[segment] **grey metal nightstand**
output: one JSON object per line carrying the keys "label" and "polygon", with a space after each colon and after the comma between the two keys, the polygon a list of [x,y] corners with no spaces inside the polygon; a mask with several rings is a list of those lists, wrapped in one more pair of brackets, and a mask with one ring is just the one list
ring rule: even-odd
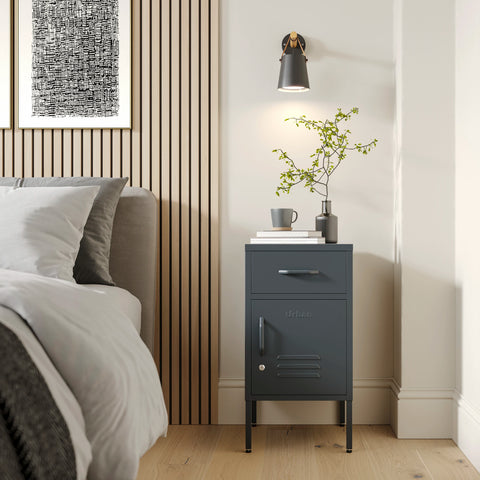
{"label": "grey metal nightstand", "polygon": [[251,426],[256,424],[256,402],[266,400],[335,400],[341,402],[340,424],[345,423],[346,410],[346,452],[352,452],[352,244],[294,245],[245,245],[246,255],[245,390],[246,406],[246,451],[251,452]]}

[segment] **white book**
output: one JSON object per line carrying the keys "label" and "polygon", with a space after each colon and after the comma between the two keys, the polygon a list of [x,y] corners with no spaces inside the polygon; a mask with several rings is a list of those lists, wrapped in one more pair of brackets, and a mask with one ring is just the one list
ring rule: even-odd
{"label": "white book", "polygon": [[295,238],[293,237],[287,238],[251,238],[250,241],[251,244],[321,244],[325,243],[325,237],[307,238]]}
{"label": "white book", "polygon": [[300,230],[283,231],[275,230],[265,230],[263,231],[258,231],[256,234],[257,238],[276,238],[280,237],[284,238],[288,238],[292,237],[297,238],[315,238],[322,237],[322,231]]}

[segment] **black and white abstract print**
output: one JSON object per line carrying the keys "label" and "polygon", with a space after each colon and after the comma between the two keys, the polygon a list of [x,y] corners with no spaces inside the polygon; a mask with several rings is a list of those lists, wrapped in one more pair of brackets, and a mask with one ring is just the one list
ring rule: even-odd
{"label": "black and white abstract print", "polygon": [[32,40],[32,115],[42,117],[113,117],[119,113],[119,0],[32,0],[33,35]]}

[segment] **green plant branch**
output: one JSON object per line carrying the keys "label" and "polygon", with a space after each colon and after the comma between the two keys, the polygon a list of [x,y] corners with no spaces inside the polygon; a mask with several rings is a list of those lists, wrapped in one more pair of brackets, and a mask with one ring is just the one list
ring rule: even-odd
{"label": "green plant branch", "polygon": [[[309,158],[313,158],[310,168],[299,168],[286,151],[280,148],[272,151],[280,154],[278,158],[287,164],[287,170],[281,173],[280,178],[281,182],[276,191],[277,196],[281,193],[290,193],[291,188],[301,183],[313,193],[317,193],[328,199],[330,178],[347,156],[346,152],[355,151],[366,155],[377,145],[377,138],[365,144],[356,143],[353,147],[349,147],[348,135],[351,134],[350,130],[340,131],[338,123],[350,120],[353,114],[358,114],[358,108],[353,108],[345,114],[338,108],[334,121],[328,120],[309,120],[304,115],[300,117],[289,117],[285,121],[294,121],[297,128],[301,125],[307,129],[316,131],[320,138],[321,144]],[[320,185],[324,191],[319,190]]]}

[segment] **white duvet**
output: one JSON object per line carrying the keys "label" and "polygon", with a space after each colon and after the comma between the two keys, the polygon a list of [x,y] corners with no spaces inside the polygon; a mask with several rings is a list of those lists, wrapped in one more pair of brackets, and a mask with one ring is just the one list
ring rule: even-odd
{"label": "white duvet", "polygon": [[[88,473],[88,480],[134,480],[137,474],[139,459],[151,447],[158,437],[166,434],[168,421],[158,374],[150,353],[127,316],[104,292],[61,280],[48,278],[32,274],[0,269],[0,306],[0,320],[18,335],[43,375],[69,427],[76,455],[78,479],[84,480]],[[29,324],[45,351],[40,346],[20,316]]]}

